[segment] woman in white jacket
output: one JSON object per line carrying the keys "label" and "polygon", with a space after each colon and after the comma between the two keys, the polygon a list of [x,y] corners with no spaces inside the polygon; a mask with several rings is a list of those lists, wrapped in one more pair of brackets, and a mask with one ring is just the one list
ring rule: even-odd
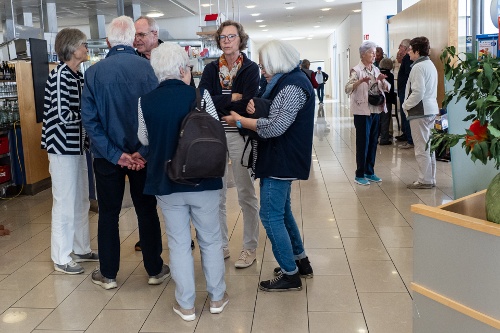
{"label": "woman in white jacket", "polygon": [[436,116],[439,112],[439,108],[436,100],[437,94],[437,71],[433,63],[429,57],[430,46],[429,41],[426,37],[418,37],[410,40],[409,54],[410,58],[413,62],[406,89],[405,100],[402,107],[406,114],[409,121],[412,135],[415,147],[415,155],[418,166],[418,180],[408,185],[407,188],[412,189],[430,189],[435,186],[436,164],[435,153],[430,154],[426,149],[426,144],[429,140]]}

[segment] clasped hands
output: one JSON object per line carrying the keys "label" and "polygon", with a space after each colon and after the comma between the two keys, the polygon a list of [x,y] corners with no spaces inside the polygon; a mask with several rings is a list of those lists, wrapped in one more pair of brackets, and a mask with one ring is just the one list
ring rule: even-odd
{"label": "clasped hands", "polygon": [[[229,126],[236,127],[236,120],[239,120],[243,117],[234,111],[230,111],[230,115],[226,116],[222,118]],[[249,114],[254,114],[255,112],[255,106],[254,101],[252,98],[248,103],[246,108],[246,112]]]}
{"label": "clasped hands", "polygon": [[131,170],[138,171],[144,168],[146,163],[146,160],[142,157],[140,153],[136,152],[132,154],[127,153],[123,153],[117,163],[119,165],[123,168],[124,167],[126,167]]}

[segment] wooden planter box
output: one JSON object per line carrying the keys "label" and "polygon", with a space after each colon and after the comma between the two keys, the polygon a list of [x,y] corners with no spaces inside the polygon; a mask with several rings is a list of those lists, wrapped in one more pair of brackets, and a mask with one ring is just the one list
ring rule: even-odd
{"label": "wooden planter box", "polygon": [[432,207],[420,204],[413,205],[414,219],[414,280],[412,284],[414,309],[414,327],[413,332],[418,333],[480,333],[499,332],[500,328],[500,225],[485,220],[485,190],[438,207]]}

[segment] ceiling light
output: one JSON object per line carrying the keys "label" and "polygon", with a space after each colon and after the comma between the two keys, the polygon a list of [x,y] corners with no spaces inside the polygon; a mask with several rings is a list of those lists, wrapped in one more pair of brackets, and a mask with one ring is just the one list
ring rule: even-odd
{"label": "ceiling light", "polygon": [[290,7],[285,7],[285,9],[290,10],[296,8],[292,6]]}
{"label": "ceiling light", "polygon": [[331,2],[334,2],[336,0],[326,0],[324,1],[329,3]]}
{"label": "ceiling light", "polygon": [[201,7],[208,7],[212,6],[212,4],[201,4]]}
{"label": "ceiling light", "polygon": [[257,20],[254,22],[260,23],[264,21],[265,20],[260,19],[258,20]]}
{"label": "ceiling light", "polygon": [[260,15],[260,13],[254,13],[250,15],[253,16],[255,17]]}
{"label": "ceiling light", "polygon": [[267,29],[263,29],[262,31],[266,32],[270,30]]}
{"label": "ceiling light", "polygon": [[322,8],[321,11],[328,11],[332,8]]}
{"label": "ceiling light", "polygon": [[356,9],[352,11],[355,12],[357,13],[362,11],[360,10],[362,9]]}
{"label": "ceiling light", "polygon": [[310,37],[306,38],[309,40],[312,40],[312,38]]}
{"label": "ceiling light", "polygon": [[245,6],[246,8],[251,9],[257,7],[254,5],[249,5]]}
{"label": "ceiling light", "polygon": [[259,25],[260,28],[263,28],[267,26],[268,25]]}
{"label": "ceiling light", "polygon": [[320,26],[316,25],[317,26],[313,26],[313,28],[320,28]]}
{"label": "ceiling light", "polygon": [[156,18],[164,16],[164,13],[163,13],[156,11],[152,11],[154,12],[150,12],[146,14],[147,17]]}
{"label": "ceiling light", "polygon": [[296,40],[305,39],[305,37],[286,37],[288,38],[283,38],[280,40],[288,41],[292,40]]}
{"label": "ceiling light", "polygon": [[314,35],[309,35],[308,38],[310,38],[314,37]]}

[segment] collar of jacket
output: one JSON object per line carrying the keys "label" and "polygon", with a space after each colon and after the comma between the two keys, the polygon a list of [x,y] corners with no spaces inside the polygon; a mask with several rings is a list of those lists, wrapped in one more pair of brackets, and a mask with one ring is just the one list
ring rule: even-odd
{"label": "collar of jacket", "polygon": [[186,85],[186,83],[179,79],[167,79],[161,82],[160,81],[159,87],[167,86],[180,85]]}
{"label": "collar of jacket", "polygon": [[134,48],[130,46],[122,45],[119,45],[112,47],[106,56],[106,58],[120,53],[124,53],[137,54]]}
{"label": "collar of jacket", "polygon": [[420,57],[413,62],[413,64],[411,64],[411,68],[412,67],[418,63],[424,61],[429,60],[431,59],[427,56],[422,56]]}

